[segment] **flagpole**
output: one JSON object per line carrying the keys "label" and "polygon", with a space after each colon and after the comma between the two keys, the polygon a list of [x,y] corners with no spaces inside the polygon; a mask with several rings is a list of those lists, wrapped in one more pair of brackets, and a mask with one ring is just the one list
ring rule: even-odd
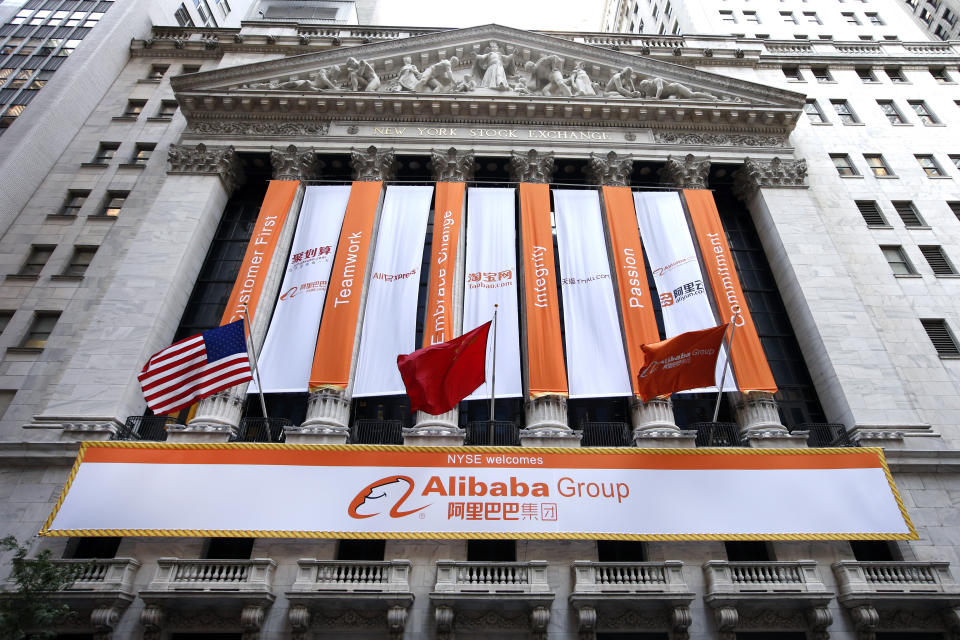
{"label": "flagpole", "polygon": [[725,365],[722,370],[722,374],[717,396],[713,418],[713,423],[717,422],[726,374],[730,364],[732,343],[736,326],[736,320],[740,315],[739,311],[732,316],[730,321],[731,327],[729,338],[727,344]]}
{"label": "flagpole", "polygon": [[[265,421],[268,419],[267,411],[257,364],[257,356],[253,341],[252,329],[248,317],[248,309],[246,304],[242,304],[244,315],[244,319],[250,339],[248,341],[248,358],[251,351],[253,355],[252,361],[254,374],[256,378],[263,417]],[[269,433],[269,427],[266,427],[267,433]]]}
{"label": "flagpole", "polygon": [[491,392],[489,424],[490,436],[490,445],[494,445],[494,440],[495,392],[496,353],[496,340],[497,304],[495,304],[492,323],[493,341],[492,367],[491,374]]}

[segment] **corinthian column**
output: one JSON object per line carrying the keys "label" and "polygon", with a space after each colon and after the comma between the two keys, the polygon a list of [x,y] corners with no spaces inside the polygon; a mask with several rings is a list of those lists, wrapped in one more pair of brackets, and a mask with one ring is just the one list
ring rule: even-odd
{"label": "corinthian column", "polygon": [[672,156],[668,156],[663,168],[659,170],[658,174],[663,185],[672,186],[682,189],[706,189],[710,166],[709,158],[697,159],[693,154],[689,154],[682,159],[676,159]]}

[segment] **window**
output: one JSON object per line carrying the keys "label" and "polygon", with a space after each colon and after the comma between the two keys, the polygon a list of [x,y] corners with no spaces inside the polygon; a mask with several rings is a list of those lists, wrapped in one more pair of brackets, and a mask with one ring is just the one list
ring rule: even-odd
{"label": "window", "polygon": [[138,117],[146,104],[146,100],[128,100],[127,105],[123,114],[124,117]]}
{"label": "window", "polygon": [[135,148],[135,152],[131,159],[132,164],[144,166],[146,165],[152,154],[155,148],[155,143],[138,143]]}
{"label": "window", "polygon": [[26,259],[17,274],[19,276],[38,276],[54,251],[56,245],[33,245]]}
{"label": "window", "polygon": [[830,101],[843,124],[854,124],[859,123],[859,121],[849,104],[846,100],[835,99]]}
{"label": "window", "polygon": [[864,154],[864,159],[874,175],[880,177],[891,177],[893,175],[881,154]]}
{"label": "window", "polygon": [[108,164],[110,160],[114,157],[119,147],[119,143],[101,143],[92,161],[93,164]]}
{"label": "window", "polygon": [[830,156],[840,176],[844,177],[855,176],[859,175],[851,161],[849,155],[845,154],[831,154]]}
{"label": "window", "polygon": [[75,216],[77,215],[89,196],[90,190],[68,190],[66,198],[59,212],[59,215],[70,216]]}
{"label": "window", "polygon": [[926,125],[931,125],[940,124],[939,120],[926,104],[923,100],[909,100],[908,103],[915,112],[921,121]]}
{"label": "window", "polygon": [[735,24],[738,22],[732,10],[720,10],[719,12],[721,20],[724,22]]}
{"label": "window", "polygon": [[[230,13],[231,9],[229,5],[227,0],[215,0],[215,4],[218,8],[222,17],[226,17]],[[669,2],[668,4],[668,10],[669,8]]]}
{"label": "window", "polygon": [[147,79],[150,80],[161,80],[162,78],[169,68],[169,65],[152,65],[148,74]]}
{"label": "window", "polygon": [[960,350],[944,319],[920,319],[921,323],[923,327],[939,356],[944,357],[953,357],[960,356]]}
{"label": "window", "polygon": [[69,262],[61,275],[73,277],[82,277],[85,273],[97,250],[97,246],[76,246]]}
{"label": "window", "polygon": [[205,26],[210,27],[217,27],[217,25],[207,0],[193,0],[196,10]]}
{"label": "window", "polygon": [[906,123],[903,117],[892,100],[878,100],[877,102],[881,110],[891,124],[906,124]]}
{"label": "window", "polygon": [[0,390],[0,418],[4,415],[9,407],[12,403],[14,399],[16,394],[16,390]]}
{"label": "window", "polygon": [[196,73],[200,71],[201,67],[200,65],[183,65],[181,72],[183,74]]}
{"label": "window", "polygon": [[928,177],[944,177],[944,173],[942,169],[936,161],[933,155],[915,155],[915,157]]}
{"label": "window", "polygon": [[108,559],[115,558],[122,538],[118,537],[81,537],[77,538],[68,538],[63,557],[66,559]]}
{"label": "window", "polygon": [[0,313],[0,334],[4,331],[12,318],[14,314],[14,311],[8,310],[2,310]]}
{"label": "window", "polygon": [[822,21],[818,16],[816,12],[808,11],[807,12],[803,12],[803,16],[807,22],[813,24],[822,25]]}
{"label": "window", "polygon": [[948,201],[947,204],[957,219],[960,220],[960,201]]}
{"label": "window", "polygon": [[948,83],[953,83],[952,79],[947,72],[945,68],[941,67],[936,68],[930,68],[930,73],[936,82],[945,84]]}
{"label": "window", "polygon": [[195,26],[193,21],[185,5],[181,4],[175,12],[175,18],[179,26],[184,27],[190,27]]}
{"label": "window", "polygon": [[911,201],[893,201],[892,204],[906,227],[922,227],[926,226],[915,207]]}
{"label": "window", "polygon": [[876,202],[877,201],[856,201],[856,204],[864,220],[868,226],[879,227],[888,226]]}
{"label": "window", "polygon": [[804,111],[807,115],[810,122],[813,123],[827,123],[827,119],[822,111],[819,107],[815,99],[807,99],[804,105]]}
{"label": "window", "polygon": [[44,348],[60,316],[60,312],[51,312],[43,311],[35,313],[33,321],[27,333],[21,343],[19,347],[33,349],[40,349]]}
{"label": "window", "polygon": [[868,561],[880,561],[884,562],[899,561],[903,559],[896,544],[888,541],[875,540],[858,540],[849,542],[856,560],[861,562]]}
{"label": "window", "polygon": [[763,541],[725,541],[724,544],[728,560],[732,562],[757,562],[772,561],[775,559],[769,544]]}
{"label": "window", "polygon": [[857,67],[856,72],[861,81],[866,83],[870,83],[877,82],[877,79],[871,67]]}
{"label": "window", "polygon": [[789,11],[781,11],[780,14],[784,22],[792,24],[798,24],[798,21],[793,12]]}
{"label": "window", "polygon": [[129,192],[123,191],[109,191],[100,216],[115,217],[119,215],[127,197]]}
{"label": "window", "polygon": [[467,561],[496,562],[516,562],[516,542],[513,540],[467,540]]}
{"label": "window", "polygon": [[898,67],[885,67],[885,72],[888,77],[892,82],[897,83],[906,83],[907,81],[900,68]]}
{"label": "window", "polygon": [[646,548],[643,542],[633,541],[605,540],[597,540],[597,556],[599,562],[643,562],[647,560]]}
{"label": "window", "polygon": [[875,12],[865,12],[865,16],[871,24],[884,27],[885,23],[879,15]]}
{"label": "window", "polygon": [[227,560],[250,559],[255,539],[256,538],[210,538],[206,541],[203,556],[204,559],[223,559]]}
{"label": "window", "polygon": [[935,275],[939,276],[946,275],[956,275],[957,273],[947,258],[941,246],[921,245],[919,249]]}
{"label": "window", "polygon": [[160,118],[171,119],[178,109],[178,104],[176,100],[162,100],[156,117]]}
{"label": "window", "polygon": [[818,82],[832,82],[833,79],[827,67],[811,67],[811,70],[815,78]]}
{"label": "window", "polygon": [[784,66],[782,70],[785,76],[788,80],[803,81],[803,78],[800,71],[799,67],[793,66]]}
{"label": "window", "polygon": [[957,169],[960,170],[960,155],[952,154],[948,156],[950,160]]}
{"label": "window", "polygon": [[883,254],[891,268],[894,275],[916,275],[915,271],[907,259],[902,247],[900,246],[880,246]]}
{"label": "window", "polygon": [[875,38],[871,35],[861,35],[857,37],[860,39],[858,40],[865,41],[871,41]]}
{"label": "window", "polygon": [[747,11],[743,11],[744,18],[747,22],[751,22],[756,24],[760,24],[760,20],[758,16],[756,11]]}
{"label": "window", "polygon": [[855,25],[860,25],[861,23],[854,12],[843,12],[841,14],[847,23]]}
{"label": "window", "polygon": [[385,558],[385,548],[386,540],[380,539],[362,540],[342,539],[337,541],[336,560],[363,561],[383,561]]}

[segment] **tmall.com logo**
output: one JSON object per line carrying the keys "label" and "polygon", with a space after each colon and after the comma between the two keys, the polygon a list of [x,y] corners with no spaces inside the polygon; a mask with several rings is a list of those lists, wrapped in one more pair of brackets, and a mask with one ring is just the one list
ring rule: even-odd
{"label": "tmall.com logo", "polygon": [[348,508],[348,513],[352,518],[363,519],[386,513],[392,518],[399,518],[410,515],[426,508],[430,504],[407,510],[401,510],[402,505],[414,490],[414,480],[408,476],[394,475],[377,480],[360,491],[351,502]]}

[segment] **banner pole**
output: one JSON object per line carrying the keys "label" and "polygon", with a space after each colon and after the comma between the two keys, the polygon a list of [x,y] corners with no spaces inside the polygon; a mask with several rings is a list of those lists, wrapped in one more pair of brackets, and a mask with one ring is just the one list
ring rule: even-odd
{"label": "banner pole", "polygon": [[[257,357],[256,350],[253,344],[252,328],[249,321],[247,305],[243,303],[244,319],[250,339],[247,343],[248,347],[248,358],[252,351],[252,361],[254,374],[257,382],[261,407],[264,419],[268,421],[268,417],[259,372],[257,365]],[[266,429],[269,434],[269,425]]]}
{"label": "banner pole", "polygon": [[495,392],[496,355],[496,334],[497,310],[498,304],[495,304],[493,318],[492,322],[493,340],[492,367],[491,374],[491,389],[490,412],[489,420],[490,446],[494,445],[494,440]]}
{"label": "banner pole", "polygon": [[713,416],[713,423],[717,422],[726,374],[730,364],[731,348],[736,326],[735,320],[739,317],[740,313],[735,313],[730,320],[731,327],[729,338],[727,342],[727,350],[725,363],[723,368]]}

